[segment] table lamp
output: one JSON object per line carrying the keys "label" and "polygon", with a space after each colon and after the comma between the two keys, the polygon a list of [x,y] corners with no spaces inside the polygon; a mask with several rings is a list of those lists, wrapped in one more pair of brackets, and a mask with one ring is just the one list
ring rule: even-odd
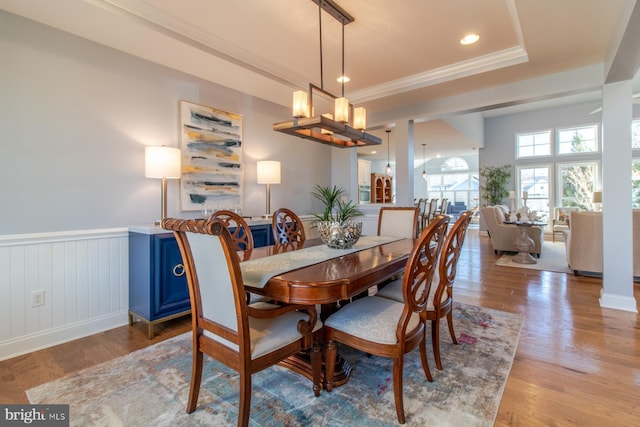
{"label": "table lamp", "polygon": [[602,192],[600,191],[594,191],[592,195],[592,202],[594,205],[594,210],[599,211],[601,210],[602,198]]}
{"label": "table lamp", "polygon": [[166,218],[167,208],[167,179],[179,179],[181,175],[181,152],[179,148],[168,147],[164,146],[149,146],[145,148],[145,176],[148,178],[158,178],[162,179],[161,184],[161,220],[156,222],[157,225],[162,220]]}
{"label": "table lamp", "polygon": [[510,208],[510,212],[515,212],[515,200],[516,196],[515,195],[515,191],[511,190],[510,192],[509,190]]}
{"label": "table lamp", "polygon": [[265,218],[271,217],[270,200],[270,184],[281,184],[281,170],[279,161],[257,161],[257,184],[266,184],[266,211]]}

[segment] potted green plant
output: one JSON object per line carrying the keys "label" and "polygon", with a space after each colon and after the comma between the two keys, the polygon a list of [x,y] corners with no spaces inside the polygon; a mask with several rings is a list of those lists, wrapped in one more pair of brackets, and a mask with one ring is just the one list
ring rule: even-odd
{"label": "potted green plant", "polygon": [[480,168],[480,176],[485,183],[480,187],[481,191],[481,196],[487,205],[494,205],[501,204],[504,198],[508,196],[507,185],[511,176],[511,165],[504,165],[499,167],[487,166]]}
{"label": "potted green plant", "polygon": [[345,190],[341,187],[334,185],[333,187],[327,186],[316,185],[312,195],[323,203],[324,209],[322,214],[313,214],[317,221],[328,221],[342,223],[355,217],[364,215],[358,208],[356,204],[351,200],[344,200]]}
{"label": "potted green plant", "polygon": [[312,195],[323,203],[324,207],[322,214],[314,214],[315,219],[314,224],[318,229],[319,234],[321,238],[329,247],[337,249],[347,249],[352,247],[358,240],[361,234],[362,228],[362,222],[351,220],[355,217],[363,215],[352,200],[345,201],[344,197],[345,193],[344,189],[334,185],[333,187],[317,185]]}

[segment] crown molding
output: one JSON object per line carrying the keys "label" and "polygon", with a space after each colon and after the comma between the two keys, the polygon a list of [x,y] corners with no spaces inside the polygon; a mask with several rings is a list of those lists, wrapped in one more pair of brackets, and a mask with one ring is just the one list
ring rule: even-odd
{"label": "crown molding", "polygon": [[362,90],[350,92],[349,97],[354,103],[361,103],[445,82],[526,62],[528,61],[528,55],[525,49],[519,45],[479,57],[438,68],[374,86],[369,87]]}

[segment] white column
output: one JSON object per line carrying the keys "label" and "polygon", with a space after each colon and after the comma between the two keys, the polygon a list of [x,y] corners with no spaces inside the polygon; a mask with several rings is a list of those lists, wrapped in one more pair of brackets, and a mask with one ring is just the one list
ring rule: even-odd
{"label": "white column", "polygon": [[395,143],[394,147],[395,159],[395,173],[394,177],[396,197],[394,202],[399,206],[413,206],[414,192],[414,123],[412,119],[405,122],[400,122],[396,124],[394,139]]}
{"label": "white column", "polygon": [[632,82],[630,80],[603,85],[602,141],[603,255],[603,287],[601,292],[600,305],[604,307],[637,312],[637,307],[633,292],[633,260],[631,184],[631,164],[632,160],[631,137],[632,109]]}
{"label": "white column", "polygon": [[357,204],[358,200],[357,164],[357,153],[356,148],[331,148],[332,162],[331,160],[332,170],[332,185],[336,185],[345,189],[347,199],[352,201]]}

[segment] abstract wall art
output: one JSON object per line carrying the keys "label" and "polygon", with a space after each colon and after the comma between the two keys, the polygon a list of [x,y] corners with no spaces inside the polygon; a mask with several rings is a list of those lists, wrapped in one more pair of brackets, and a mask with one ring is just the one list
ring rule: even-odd
{"label": "abstract wall art", "polygon": [[181,195],[181,210],[186,211],[201,210],[206,207],[217,209],[233,209],[242,205],[242,188],[243,174],[242,151],[242,116],[186,101],[180,101],[180,121],[182,160]]}

